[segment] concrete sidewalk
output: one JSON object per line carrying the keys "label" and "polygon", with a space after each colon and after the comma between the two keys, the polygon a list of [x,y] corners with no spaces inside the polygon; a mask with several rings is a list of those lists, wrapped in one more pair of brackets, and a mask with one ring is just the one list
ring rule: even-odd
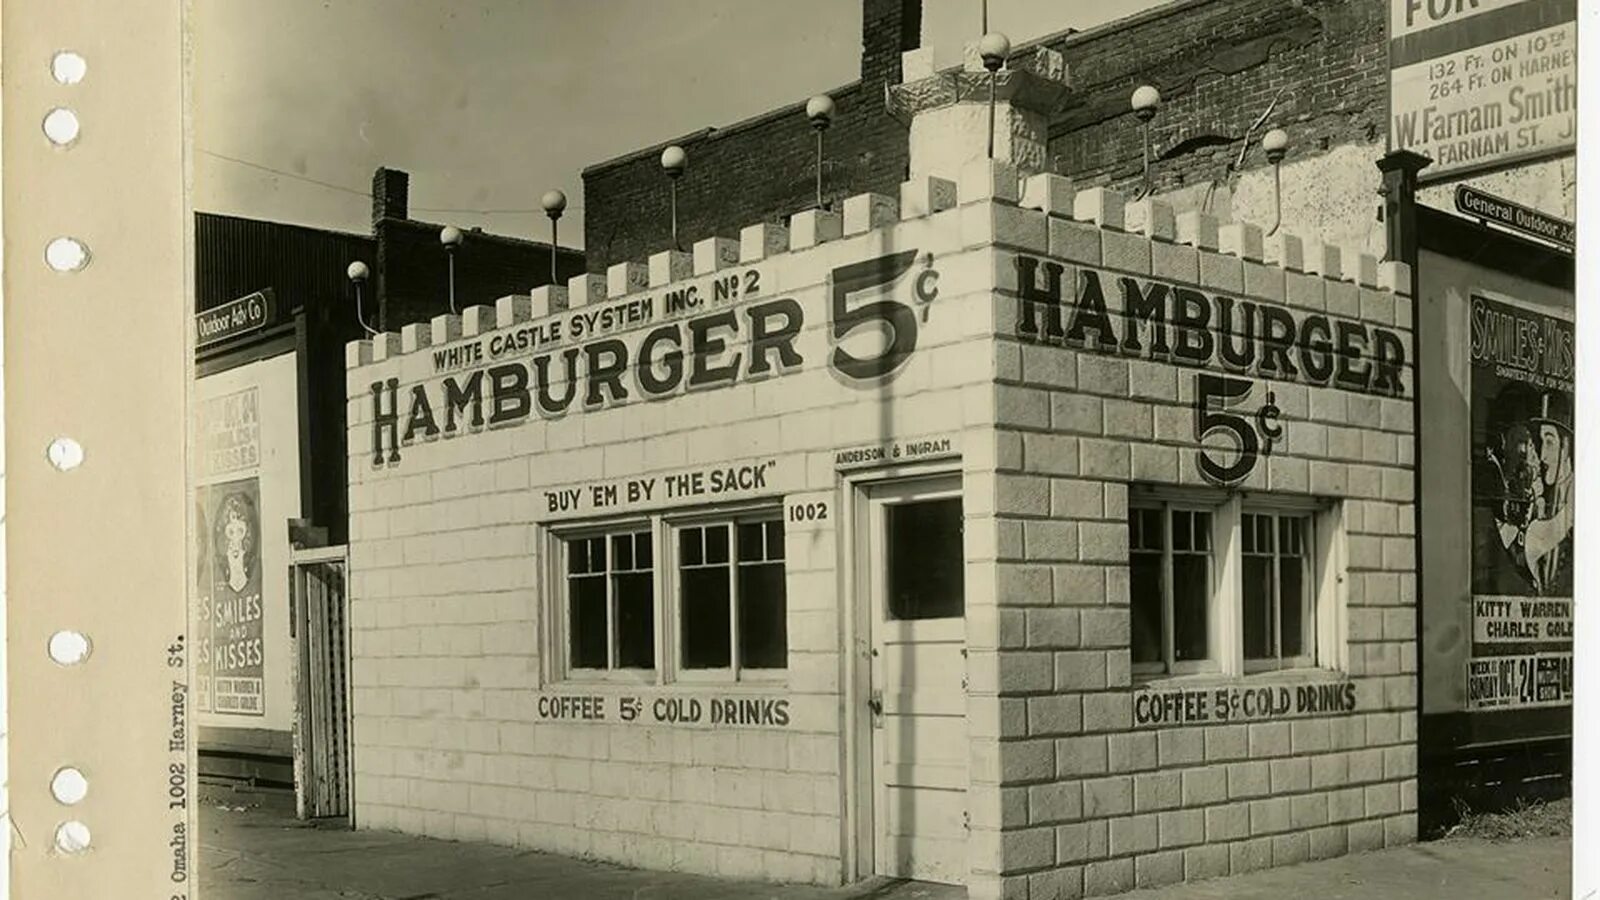
{"label": "concrete sidewalk", "polygon": [[[740,882],[682,874],[647,872],[494,845],[448,842],[384,832],[354,832],[316,828],[296,821],[283,798],[208,789],[201,792],[200,886],[205,900],[337,900],[533,900],[575,897],[596,900],[955,900],[966,895],[960,888],[881,880],[835,889]],[[1567,897],[1570,878],[1570,841],[1563,839],[1535,839],[1510,843],[1451,840],[1356,855],[1210,881],[1120,895],[1120,900],[1367,900],[1390,897],[1411,900],[1556,900]]]}

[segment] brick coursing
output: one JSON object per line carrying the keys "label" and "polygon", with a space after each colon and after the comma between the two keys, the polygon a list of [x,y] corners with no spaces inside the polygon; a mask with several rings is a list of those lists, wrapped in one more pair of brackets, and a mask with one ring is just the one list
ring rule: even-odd
{"label": "brick coursing", "polygon": [[[1386,51],[1382,5],[1351,0],[1311,0],[1293,5],[1274,0],[1188,0],[1097,28],[1046,39],[1042,44],[1063,53],[1074,80],[1072,99],[1051,121],[1048,149],[1053,170],[1084,182],[1127,187],[1141,178],[1142,135],[1127,105],[1134,87],[1147,82],[1161,88],[1164,106],[1152,126],[1156,191],[1163,192],[1223,177],[1249,127],[1277,96],[1279,102],[1264,129],[1282,126],[1290,136],[1290,162],[1317,155],[1335,146],[1379,143],[1384,135]],[[691,162],[679,186],[679,228],[684,244],[764,219],[773,220],[814,203],[814,135],[798,103],[723,130],[702,131],[679,140]],[[825,196],[830,200],[868,191],[893,195],[908,166],[905,128],[885,112],[883,86],[900,81],[899,51],[913,48],[920,23],[919,4],[902,0],[865,0],[861,79],[833,93],[839,113],[827,136]],[[590,272],[662,249],[670,243],[667,186],[657,163],[662,144],[585,170],[585,245]],[[1266,165],[1258,146],[1245,159],[1246,170]]]}
{"label": "brick coursing", "polygon": [[[885,236],[848,223],[821,248],[790,234],[790,253],[756,240],[747,261],[808,309],[802,355],[813,364],[779,379],[620,405],[406,446],[404,466],[374,464],[371,385],[394,376],[405,386],[436,378],[418,328],[349,347],[352,602],[358,819],[373,827],[500,842],[693,871],[828,883],[841,879],[840,565],[836,519],[786,527],[792,721],[785,731],[720,732],[661,725],[542,721],[534,705],[541,688],[574,689],[541,668],[540,521],[550,515],[543,490],[771,454],[787,474],[764,489],[796,503],[839,499],[834,451],[921,429],[957,438],[961,455],[967,585],[968,888],[972,897],[1078,896],[1227,874],[1411,841],[1416,835],[1415,561],[1412,557],[1412,371],[1399,398],[1276,381],[1286,441],[1243,487],[1341,498],[1346,550],[1347,675],[1357,695],[1355,711],[1286,720],[1133,729],[1127,519],[1131,481],[1194,484],[1193,391],[1187,368],[1019,338],[1019,253],[1077,265],[1199,282],[1202,288],[1390,327],[1409,350],[1409,300],[1383,287],[1410,283],[1404,266],[1305,245],[1323,273],[1267,265],[1245,226],[1180,218],[1191,244],[1143,237],[999,201],[980,191],[953,209],[900,222]],[[906,371],[877,390],[849,392],[821,364],[828,343],[821,331],[829,266],[879,253],[884,243],[938,251],[942,291]],[[1071,205],[1117,219],[1121,198],[1096,190]],[[498,321],[501,332],[529,324],[525,307]]]}
{"label": "brick coursing", "polygon": [[[373,466],[371,382],[395,376],[405,385],[437,379],[418,327],[352,345],[347,386],[352,511],[351,586],[354,804],[363,827],[504,843],[647,866],[747,878],[837,884],[842,878],[842,808],[837,514],[825,520],[785,523],[788,677],[770,690],[790,702],[787,726],[729,729],[656,722],[580,722],[540,717],[539,693],[615,694],[618,687],[542,675],[549,598],[541,596],[540,575],[548,569],[539,525],[550,524],[546,490],[770,457],[778,466],[764,497],[787,504],[837,504],[836,447],[869,446],[890,426],[951,436],[962,448],[967,478],[984,482],[992,364],[980,345],[992,317],[981,234],[965,239],[956,210],[940,219],[898,226],[897,237],[937,252],[943,278],[939,313],[920,325],[917,354],[891,383],[865,391],[844,386],[826,369],[825,278],[844,251],[865,259],[880,253],[878,233],[837,234],[820,247],[758,253],[752,265],[808,310],[800,345],[807,365],[782,377],[581,411],[555,420],[538,417],[456,438],[411,442],[400,466]],[[645,701],[728,690],[728,685],[626,686]],[[498,322],[501,335],[530,325],[529,305]],[[632,296],[664,295],[659,286],[633,289]],[[644,326],[617,333],[637,344]]]}
{"label": "brick coursing", "polygon": [[[708,129],[585,169],[585,248],[590,272],[600,273],[613,263],[640,258],[668,247],[671,241],[668,186],[659,166],[660,151],[671,142],[684,147],[690,163],[678,186],[679,239],[686,251],[694,241],[713,236],[736,237],[740,227],[764,220],[776,221],[815,204],[815,133],[805,115],[802,101],[724,129]],[[830,92],[836,104],[836,115],[825,137],[824,198],[835,207],[846,197],[871,192],[893,195],[908,171],[906,128],[884,112],[884,87],[900,80],[900,52],[917,47],[921,18],[919,0],[865,0],[863,10],[863,48],[859,80]]]}
{"label": "brick coursing", "polygon": [[[380,302],[378,328],[397,331],[407,324],[428,321],[432,316],[448,311],[448,258],[439,240],[440,225],[405,219],[384,219],[375,224],[378,252],[375,277]],[[492,305],[498,298],[511,294],[527,294],[534,288],[550,283],[550,245],[469,230],[456,253],[455,269],[457,309],[463,310],[473,305]],[[583,253],[563,248],[558,251],[557,285],[583,272]]]}
{"label": "brick coursing", "polygon": [[[1417,719],[1412,487],[1414,371],[1406,364],[1399,397],[1380,397],[1313,385],[1273,382],[1284,413],[1286,444],[1245,481],[1245,489],[1341,497],[1347,557],[1348,674],[1358,697],[1355,713],[1286,720],[1131,729],[1127,516],[1129,483],[1195,484],[1192,382],[1185,367],[1015,339],[1019,288],[1011,248],[997,250],[996,412],[998,453],[995,487],[997,642],[993,654],[973,648],[973,666],[995,669],[993,681],[974,679],[974,698],[991,690],[1000,708],[998,884],[985,884],[983,896],[1091,896],[1260,869],[1416,840]],[[1199,257],[1183,268],[1209,289],[1366,321],[1399,332],[1411,360],[1408,298],[1364,285],[1366,262],[1345,261],[1343,279],[1277,269],[1179,244],[1147,242],[1146,253],[1127,253],[1125,235],[1051,218],[1047,255],[1100,269],[1151,275],[1153,250]],[[1037,241],[1020,232],[1009,243],[1026,254],[1041,255]],[[1076,283],[1072,265],[1061,283]],[[1239,278],[1242,262],[1256,277]]]}
{"label": "brick coursing", "polygon": [[[1380,142],[1385,116],[1386,57],[1384,10],[1380,4],[1327,0],[1290,4],[1265,0],[1201,0],[1161,8],[1125,24],[1115,23],[1045,43],[1065,56],[1074,80],[1073,103],[1051,123],[1050,150],[1058,171],[1089,183],[1129,184],[1141,177],[1142,132],[1128,105],[1131,94],[1142,83],[1159,88],[1164,102],[1151,127],[1157,193],[1219,177],[1239,153],[1240,140],[1276,97],[1272,115],[1257,133],[1278,126],[1289,133],[1292,160],[1342,145]],[[1257,146],[1244,161],[1247,169],[1266,164]]]}

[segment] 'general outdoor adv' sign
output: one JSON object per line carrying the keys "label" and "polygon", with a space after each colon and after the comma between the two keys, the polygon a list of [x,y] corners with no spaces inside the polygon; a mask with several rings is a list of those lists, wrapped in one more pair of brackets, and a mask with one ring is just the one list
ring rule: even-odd
{"label": "'general outdoor adv' sign", "polygon": [[1455,206],[1459,212],[1557,244],[1571,252],[1575,244],[1575,224],[1528,207],[1461,184],[1455,188]]}
{"label": "'general outdoor adv' sign", "polygon": [[1575,146],[1577,101],[1576,4],[1568,0],[1390,0],[1390,149],[1416,151],[1434,160],[1424,173],[1431,177],[1492,166],[1516,159],[1573,151]]}
{"label": "'general outdoor adv' sign", "polygon": [[1472,444],[1472,654],[1469,662],[1468,709],[1480,710],[1569,704],[1572,696],[1574,461],[1573,428],[1574,326],[1567,314],[1476,291],[1470,297],[1470,381]]}
{"label": "'general outdoor adv' sign", "polygon": [[760,268],[718,274],[662,292],[568,312],[432,351],[433,372],[441,379],[412,385],[403,395],[395,378],[371,384],[373,465],[398,464],[403,446],[418,440],[450,439],[465,434],[689,392],[714,390],[800,371],[818,355],[844,384],[870,386],[895,375],[913,355],[929,306],[939,294],[939,275],[930,254],[912,249],[835,268],[828,279],[827,348],[807,346],[820,330],[807,321],[807,306],[789,296],[766,296]]}

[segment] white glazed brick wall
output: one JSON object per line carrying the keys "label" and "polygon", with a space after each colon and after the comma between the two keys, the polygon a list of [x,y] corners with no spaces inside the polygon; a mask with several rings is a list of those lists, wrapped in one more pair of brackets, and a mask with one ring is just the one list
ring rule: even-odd
{"label": "white glazed brick wall", "polygon": [[[350,346],[352,597],[355,634],[357,817],[365,825],[462,838],[475,837],[656,867],[829,883],[842,877],[838,535],[831,523],[788,527],[792,726],[778,731],[539,722],[533,703],[542,685],[537,548],[544,489],[743,459],[774,459],[787,503],[843,499],[833,450],[922,435],[950,435],[960,450],[965,481],[971,758],[969,888],[972,897],[1066,897],[1217,874],[1411,839],[1415,835],[1415,713],[1409,402],[1280,383],[1287,442],[1249,486],[1342,495],[1349,539],[1350,671],[1361,692],[1355,716],[1130,732],[1126,518],[1128,480],[1195,481],[1168,411],[1190,401],[1189,388],[1159,365],[1015,342],[1017,251],[1380,320],[1409,339],[1410,300],[1378,287],[1409,282],[1403,268],[1354,257],[1349,282],[1337,253],[1276,238],[1257,251],[1251,231],[1146,211],[1134,219],[1157,240],[1122,232],[1121,198],[1046,181],[1006,190],[1007,167],[986,162],[956,206],[952,181],[903,185],[900,224],[860,233],[847,215],[843,236],[792,254],[774,251],[781,229],[746,229],[740,267],[759,266],[766,297],[796,297],[806,308],[805,370],[767,381],[547,420],[407,446],[399,466],[373,466],[369,385],[392,376],[405,385],[433,378],[427,354],[389,334]],[[933,251],[942,281],[911,364],[881,392],[847,388],[824,369],[825,277],[834,267],[910,247]],[[527,325],[508,304],[501,330]],[[1316,272],[1284,271],[1259,256]],[[892,209],[887,198],[856,205]]]}
{"label": "white glazed brick wall", "polygon": [[[404,445],[400,463],[374,466],[372,383],[398,378],[402,428],[410,384],[437,384],[431,347],[385,335],[350,345],[349,400],[355,811],[358,825],[463,840],[486,840],[655,868],[788,881],[838,883],[843,876],[838,557],[842,491],[835,450],[927,436],[951,438],[970,487],[992,496],[993,440],[992,254],[972,208],[954,208],[773,256],[759,240],[744,262],[720,261],[726,272],[760,271],[761,299],[792,297],[805,308],[804,369],[771,379],[546,419],[537,413],[510,426]],[[774,466],[765,496],[788,503],[827,502],[828,521],[786,524],[789,665],[785,684],[752,694],[790,700],[790,726],[729,728],[540,720],[539,696],[628,694],[643,698],[734,694],[716,686],[621,687],[548,681],[542,660],[541,523],[551,519],[545,491],[766,459]],[[902,372],[882,387],[850,387],[828,369],[828,275],[835,267],[914,247],[932,256],[940,293],[919,320],[918,347]],[[505,304],[499,328],[455,346],[647,295],[660,299],[678,285],[640,290],[528,322],[527,305]],[[878,223],[894,201],[873,197]],[[618,334],[634,348],[646,327]],[[994,531],[971,527],[972,542]]]}
{"label": "white glazed brick wall", "polygon": [[[999,873],[973,896],[1070,898],[1229,874],[1413,841],[1416,834],[1416,665],[1410,297],[1377,287],[1410,284],[1405,268],[1335,253],[1306,241],[1324,275],[1263,264],[1245,229],[1221,227],[1221,242],[1233,255],[1217,253],[1217,224],[1191,220],[1154,239],[1050,216],[1047,247],[1023,246],[1024,253],[1067,263],[1062,289],[1071,303],[1075,264],[1165,280],[1198,281],[1204,290],[1354,318],[1397,331],[1405,345],[1404,394],[1394,399],[1288,382],[1271,382],[1284,413],[1284,441],[1242,487],[1342,498],[1348,572],[1348,672],[1358,695],[1354,714],[1235,724],[1132,729],[1127,511],[1129,482],[1203,484],[1194,463],[1193,368],[1012,339],[1019,288],[1007,250],[999,254],[997,419],[1000,463],[996,482],[999,642],[997,665],[1001,766]],[[1106,298],[1114,318],[1120,305],[1109,283]]]}

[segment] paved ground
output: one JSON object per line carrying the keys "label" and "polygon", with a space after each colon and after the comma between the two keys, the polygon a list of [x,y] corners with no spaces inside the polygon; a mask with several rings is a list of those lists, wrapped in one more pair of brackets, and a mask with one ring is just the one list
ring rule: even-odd
{"label": "paved ground", "polygon": [[200,793],[200,896],[208,900],[547,900],[878,900],[959,900],[966,895],[958,888],[882,880],[839,889],[771,885],[638,870],[487,844],[449,842],[382,832],[329,830],[312,827],[293,819],[292,800],[257,794],[231,793],[204,785]]}
{"label": "paved ground", "polygon": [[1242,876],[1123,894],[1117,900],[1337,900],[1564,900],[1570,895],[1571,841],[1563,838],[1540,838],[1506,843],[1491,843],[1483,840],[1451,839],[1268,870]]}
{"label": "paved ground", "polygon": [[[964,891],[922,884],[880,881],[838,889],[767,885],[635,870],[485,844],[453,843],[380,832],[352,832],[318,829],[295,821],[287,802],[254,794],[236,794],[202,789],[200,867],[201,895],[209,900],[524,900],[577,897],[596,900],[957,900]],[[1564,839],[1533,839],[1512,843],[1448,840],[1121,896],[1120,900],[1371,900],[1378,897],[1417,900],[1558,900],[1567,896],[1570,877],[1570,842]]]}

